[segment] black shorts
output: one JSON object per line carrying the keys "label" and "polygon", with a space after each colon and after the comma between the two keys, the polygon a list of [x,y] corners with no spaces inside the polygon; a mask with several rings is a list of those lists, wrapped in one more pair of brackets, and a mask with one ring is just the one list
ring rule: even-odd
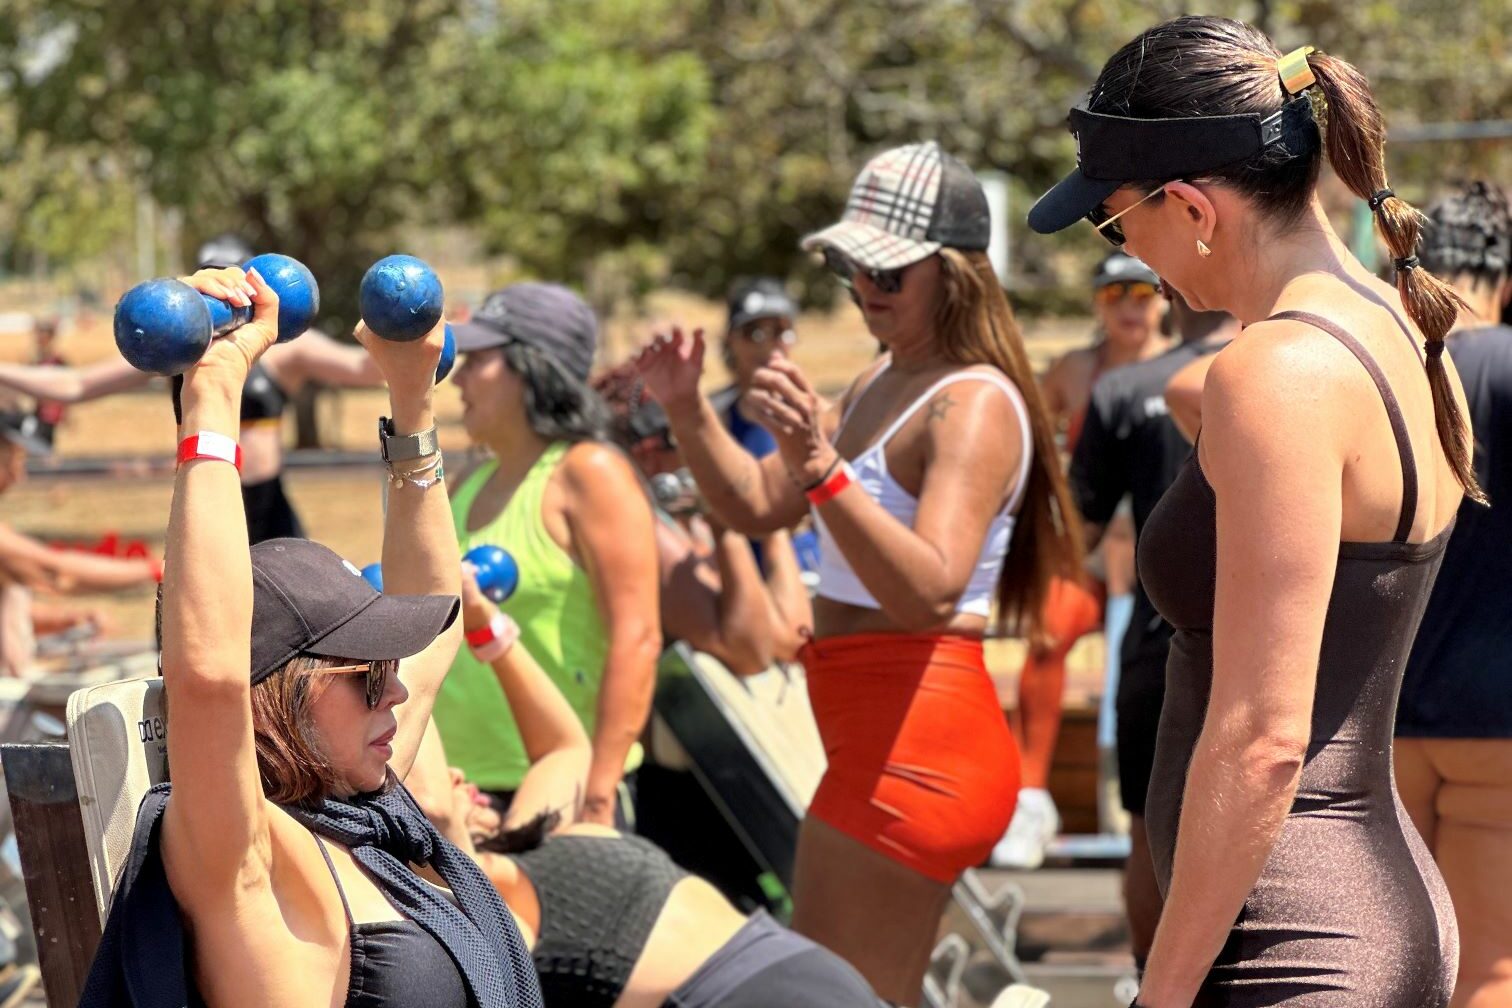
{"label": "black shorts", "polygon": [[242,491],[250,544],[255,544],[269,539],[290,537],[304,538],[305,534],[301,523],[285,493],[280,476],[276,476],[268,480],[253,484],[243,484]]}
{"label": "black shorts", "polygon": [[838,956],[776,923],[763,911],[756,912],[741,929],[665,1000],[664,1008],[881,1008],[882,1002],[856,970]]}
{"label": "black shorts", "polygon": [[1143,816],[1155,753],[1155,744],[1165,690],[1165,657],[1144,655],[1132,661],[1126,657],[1121,663],[1116,701],[1117,719],[1117,735],[1116,742],[1121,803],[1131,815]]}

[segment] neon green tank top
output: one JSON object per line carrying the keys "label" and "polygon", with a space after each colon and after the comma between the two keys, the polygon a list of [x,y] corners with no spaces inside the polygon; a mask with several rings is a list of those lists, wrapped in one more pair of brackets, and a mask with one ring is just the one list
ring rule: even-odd
{"label": "neon green tank top", "polygon": [[[470,507],[498,466],[493,461],[478,468],[450,500],[457,534],[463,553],[478,545],[494,544],[510,552],[519,567],[520,579],[515,593],[499,607],[520,626],[520,641],[558,686],[592,737],[609,639],[588,576],[550,536],[541,519],[541,504],[548,480],[563,460],[571,445],[560,441],[549,446],[528,472],[499,515],[472,533],[466,529]],[[476,660],[466,646],[460,649],[435,704],[434,715],[451,763],[461,768],[477,786],[488,791],[515,790],[530,764],[515,721],[492,669]],[[639,766],[641,754],[638,743],[630,752],[626,770]]]}

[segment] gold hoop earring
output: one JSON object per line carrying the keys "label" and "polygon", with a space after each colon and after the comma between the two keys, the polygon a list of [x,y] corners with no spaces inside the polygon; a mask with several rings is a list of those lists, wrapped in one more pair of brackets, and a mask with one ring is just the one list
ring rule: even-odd
{"label": "gold hoop earring", "polygon": [[1212,251],[1201,239],[1197,239],[1196,244],[1196,248],[1199,255],[1204,258],[1211,256]]}

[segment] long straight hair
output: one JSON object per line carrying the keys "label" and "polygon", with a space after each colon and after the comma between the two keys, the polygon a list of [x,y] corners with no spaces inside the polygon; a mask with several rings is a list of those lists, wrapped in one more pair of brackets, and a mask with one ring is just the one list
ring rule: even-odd
{"label": "long straight hair", "polygon": [[1001,571],[996,593],[998,628],[1043,641],[1042,611],[1053,578],[1079,576],[1083,553],[1081,523],[1060,464],[1049,416],[1025,352],[1022,336],[1004,292],[985,252],[941,249],[943,291],[934,323],[942,355],[954,364],[989,364],[1003,373],[1020,391],[1028,414],[1033,451],[1015,527]]}

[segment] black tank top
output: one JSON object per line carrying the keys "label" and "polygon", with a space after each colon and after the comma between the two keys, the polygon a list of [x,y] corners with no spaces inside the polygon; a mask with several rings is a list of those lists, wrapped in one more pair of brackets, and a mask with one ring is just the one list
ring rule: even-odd
{"label": "black tank top", "polygon": [[545,1004],[582,1008],[609,1008],[619,999],[674,886],[687,875],[661,850],[643,838],[632,836],[607,837],[568,835],[549,838],[537,849],[511,855],[536,890],[541,912],[538,936],[533,951]]}
{"label": "black tank top", "polygon": [[[1439,1008],[1449,1003],[1456,943],[1453,913],[1443,881],[1398,799],[1391,764],[1393,722],[1404,668],[1454,523],[1421,545],[1407,542],[1418,504],[1418,472],[1400,407],[1380,368],[1358,341],[1325,319],[1297,311],[1274,316],[1304,322],[1331,334],[1355,354],[1377,385],[1388,414],[1403,472],[1403,497],[1397,528],[1391,542],[1341,542],[1321,643],[1308,747],[1294,800],[1272,850],[1194,1004],[1234,1008],[1299,1002],[1324,1008]],[[1158,882],[1169,891],[1187,772],[1204,724],[1212,684],[1217,502],[1195,452],[1149,518],[1137,547],[1140,581],[1159,611],[1175,628],[1167,665],[1166,688],[1146,809],[1146,825]]]}
{"label": "black tank top", "polygon": [[435,938],[413,921],[408,920],[355,923],[339,877],[323,840],[317,835],[316,840],[338,889],[350,931],[351,958],[348,992],[345,1004],[348,1008],[469,1008],[470,1002],[461,972],[448,952]]}

